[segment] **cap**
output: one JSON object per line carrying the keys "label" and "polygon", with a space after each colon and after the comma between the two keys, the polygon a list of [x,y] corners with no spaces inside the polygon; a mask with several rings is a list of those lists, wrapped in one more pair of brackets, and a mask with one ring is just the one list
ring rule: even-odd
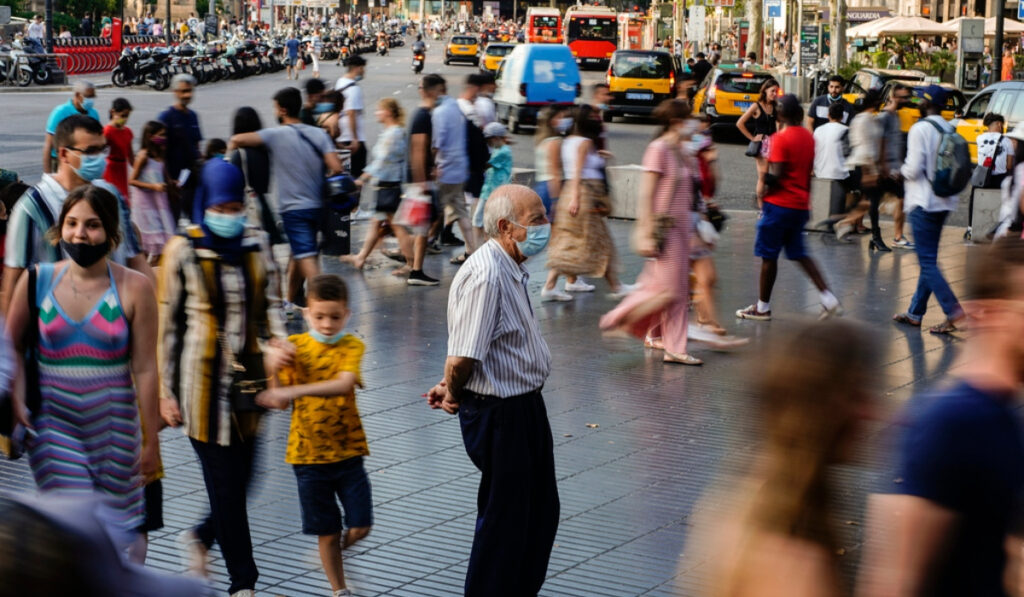
{"label": "cap", "polygon": [[943,105],[945,104],[948,91],[944,88],[938,85],[929,85],[927,86],[915,88],[915,93],[919,98],[924,99],[935,105]]}
{"label": "cap", "polygon": [[800,101],[795,94],[785,94],[780,96],[777,101],[780,107],[785,111],[790,111],[801,107]]}
{"label": "cap", "polygon": [[508,136],[507,128],[502,124],[498,122],[491,122],[484,127],[483,132],[485,138],[506,137]]}
{"label": "cap", "polygon": [[[54,527],[77,540],[64,548],[77,550],[75,556],[80,564],[78,571],[84,576],[83,581],[101,593],[110,597],[201,597],[215,594],[205,581],[184,576],[165,574],[128,561],[122,554],[135,536],[120,525],[121,513],[100,497],[41,495],[2,495],[6,498],[37,513]],[[8,506],[1,515],[15,515]]]}

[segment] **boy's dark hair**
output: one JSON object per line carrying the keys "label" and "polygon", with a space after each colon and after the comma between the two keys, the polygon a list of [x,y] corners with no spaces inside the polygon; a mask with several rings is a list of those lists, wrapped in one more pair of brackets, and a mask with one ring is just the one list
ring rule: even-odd
{"label": "boy's dark hair", "polygon": [[348,70],[352,70],[353,68],[358,67],[366,66],[367,63],[366,59],[361,56],[357,54],[349,58],[348,66]]}
{"label": "boy's dark hair", "polygon": [[993,123],[998,122],[1005,124],[1005,119],[1002,115],[995,113],[990,113],[985,115],[983,121],[983,125],[987,127]]}
{"label": "boy's dark hair", "polygon": [[73,142],[73,136],[76,130],[84,130],[92,134],[103,135],[103,128],[99,121],[89,116],[81,114],[74,114],[66,118],[59,123],[55,131],[54,140],[56,148],[69,147]]}
{"label": "boy's dark hair", "polygon": [[842,122],[843,116],[845,112],[844,106],[837,101],[829,106],[828,115],[829,119],[839,122]]}
{"label": "boy's dark hair", "polygon": [[320,79],[314,78],[309,78],[305,84],[305,89],[307,96],[317,94],[323,92],[325,89],[325,85]]}
{"label": "boy's dark hair", "polygon": [[307,285],[307,297],[312,300],[325,301],[348,302],[348,293],[346,284],[339,276],[331,274],[321,274],[312,278]]}
{"label": "boy's dark hair", "polygon": [[302,107],[302,98],[301,93],[296,87],[287,87],[278,91],[272,98],[280,108],[284,109],[289,118],[298,118],[300,112]]}
{"label": "boy's dark hair", "polygon": [[831,84],[831,82],[836,82],[840,84],[841,86],[845,85],[846,81],[845,80],[841,75],[836,74],[831,76],[830,76],[828,80]]}
{"label": "boy's dark hair", "polygon": [[133,107],[127,99],[119,97],[113,100],[111,107],[111,112],[117,112],[132,111]]}
{"label": "boy's dark hair", "polygon": [[212,138],[207,142],[204,154],[204,160],[210,160],[216,155],[220,154],[222,155],[226,153],[227,145],[223,139],[217,138]]}
{"label": "boy's dark hair", "polygon": [[440,86],[446,86],[446,81],[441,75],[432,73],[425,75],[422,79],[422,86],[425,91],[431,91]]}

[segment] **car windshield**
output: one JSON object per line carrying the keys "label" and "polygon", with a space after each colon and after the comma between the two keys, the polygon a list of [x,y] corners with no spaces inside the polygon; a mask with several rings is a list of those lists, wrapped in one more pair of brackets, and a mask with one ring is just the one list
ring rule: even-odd
{"label": "car windshield", "polygon": [[486,54],[493,56],[504,56],[510,53],[513,47],[507,46],[498,46],[492,45],[487,47]]}
{"label": "car windshield", "polygon": [[613,75],[617,77],[630,78],[661,79],[668,78],[672,71],[672,58],[666,53],[651,53],[649,54],[615,54],[612,70]]}
{"label": "car windshield", "polygon": [[721,91],[748,94],[758,94],[763,83],[769,78],[768,75],[752,75],[749,73],[740,74],[724,74],[719,77],[718,87]]}
{"label": "car windshield", "polygon": [[606,17],[573,17],[570,21],[568,33],[570,38],[578,40],[601,41],[610,41],[614,42],[616,39],[616,24],[614,19]]}
{"label": "car windshield", "polygon": [[537,28],[557,28],[559,19],[557,16],[533,16],[532,25]]}
{"label": "car windshield", "polygon": [[473,45],[477,43],[476,38],[466,37],[453,37],[450,43],[457,45]]}

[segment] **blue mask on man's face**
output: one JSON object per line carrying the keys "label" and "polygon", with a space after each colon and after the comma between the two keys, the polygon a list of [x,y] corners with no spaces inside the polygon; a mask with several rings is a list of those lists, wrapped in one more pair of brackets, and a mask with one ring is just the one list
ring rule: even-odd
{"label": "blue mask on man's face", "polygon": [[539,225],[529,226],[524,226],[512,221],[514,225],[527,230],[527,238],[523,241],[516,241],[519,249],[525,257],[530,257],[536,255],[542,251],[547,245],[550,238],[551,230],[551,224],[547,223]]}

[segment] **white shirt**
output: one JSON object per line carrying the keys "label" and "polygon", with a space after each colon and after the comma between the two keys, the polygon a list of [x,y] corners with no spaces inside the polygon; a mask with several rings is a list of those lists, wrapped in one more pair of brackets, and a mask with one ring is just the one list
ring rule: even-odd
{"label": "white shirt", "polygon": [[451,285],[448,301],[448,356],[471,358],[476,362],[465,389],[476,394],[505,398],[526,394],[542,388],[550,372],[551,356],[532,309],[527,289],[529,276],[522,264],[517,264],[493,238],[476,250],[459,270]]}
{"label": "white shirt", "polygon": [[477,111],[476,102],[459,97],[456,101],[460,109],[466,118],[472,122],[478,127],[482,129],[484,125],[480,115]]}
{"label": "white shirt", "polygon": [[821,179],[840,180],[847,178],[849,173],[845,162],[843,137],[848,134],[848,127],[840,123],[831,121],[815,129],[813,134],[815,145],[814,170],[814,176]]}
{"label": "white shirt", "polygon": [[[340,136],[339,140],[343,142],[351,142],[353,138],[365,143],[365,136],[363,120],[364,103],[362,90],[360,86],[354,79],[345,76],[339,78],[335,86],[335,90],[343,90],[344,102],[343,113],[339,119]],[[348,114],[351,110],[356,112],[356,133],[354,137]]]}
{"label": "white shirt", "polygon": [[941,136],[938,130],[926,120],[934,122],[947,131],[953,130],[951,125],[938,115],[932,115],[915,123],[908,132],[906,160],[900,170],[905,180],[904,212],[908,214],[918,207],[930,212],[947,211],[955,211],[959,196],[939,197],[934,194],[930,181],[935,177],[935,161]]}
{"label": "white shirt", "polygon": [[42,39],[45,34],[45,27],[43,23],[38,23],[33,21],[28,25],[27,32],[28,37],[31,38]]}
{"label": "white shirt", "polygon": [[878,160],[882,131],[881,122],[877,117],[877,113],[861,112],[854,117],[850,124],[850,139],[851,153],[847,160],[847,165],[851,167],[868,167],[870,171],[875,171]]}
{"label": "white shirt", "polygon": [[[983,164],[985,159],[997,157],[991,167],[991,174],[996,175],[1007,173],[1007,158],[1014,153],[1012,141],[1001,133],[993,132],[987,132],[977,136],[977,160],[978,164]],[[997,145],[1001,147],[996,157],[996,152]]]}
{"label": "white shirt", "polygon": [[492,99],[481,95],[476,100],[474,103],[475,111],[480,122],[480,126],[484,127],[488,124],[496,121],[496,112],[495,105]]}

